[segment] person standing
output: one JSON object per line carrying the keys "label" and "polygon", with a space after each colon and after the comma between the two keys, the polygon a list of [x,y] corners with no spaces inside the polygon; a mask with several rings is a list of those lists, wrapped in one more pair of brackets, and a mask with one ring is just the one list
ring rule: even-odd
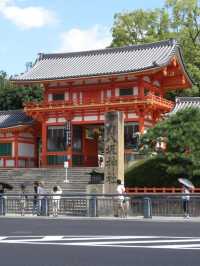
{"label": "person standing", "polygon": [[47,215],[48,208],[47,203],[46,191],[44,187],[44,182],[40,181],[42,182],[39,182],[39,187],[38,185],[37,191],[39,203],[39,214],[37,215]]}
{"label": "person standing", "polygon": [[53,193],[52,200],[52,205],[53,215],[54,217],[58,216],[58,212],[60,207],[60,200],[62,191],[60,187],[58,186],[54,186],[53,188],[52,195]]}
{"label": "person standing", "polygon": [[4,194],[5,190],[3,185],[1,183],[0,186],[0,215],[5,215],[5,208],[6,210],[5,202],[5,198]]}
{"label": "person standing", "polygon": [[117,179],[117,187],[116,191],[119,196],[116,199],[116,211],[115,216],[118,217],[125,217],[124,202],[125,198],[123,194],[125,193],[125,188],[123,184],[122,184],[120,179]]}
{"label": "person standing", "polygon": [[187,187],[183,185],[182,190],[183,195],[182,196],[182,200],[184,215],[185,218],[189,218],[189,208],[190,194],[189,196],[190,192],[188,187],[187,189]]}
{"label": "person standing", "polygon": [[32,211],[33,215],[39,214],[38,213],[39,210],[37,209],[39,208],[38,203],[38,188],[39,184],[38,181],[35,181],[33,184],[33,189],[34,193],[33,198],[33,209]]}
{"label": "person standing", "polygon": [[20,204],[20,208],[21,216],[24,216],[25,214],[26,205],[27,201],[27,195],[25,193],[25,186],[23,183],[21,186]]}

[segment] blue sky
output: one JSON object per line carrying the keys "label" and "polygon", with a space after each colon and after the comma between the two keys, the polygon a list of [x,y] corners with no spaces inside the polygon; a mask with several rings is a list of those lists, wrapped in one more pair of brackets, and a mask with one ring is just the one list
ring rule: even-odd
{"label": "blue sky", "polygon": [[74,0],[0,0],[0,70],[6,71],[9,75],[24,72],[26,62],[35,60],[39,52],[51,53],[52,52],[64,52],[84,50],[103,48],[109,44],[111,40],[111,34],[110,30],[112,26],[114,14],[119,12],[138,9],[138,8],[149,9],[164,6],[164,0]]}

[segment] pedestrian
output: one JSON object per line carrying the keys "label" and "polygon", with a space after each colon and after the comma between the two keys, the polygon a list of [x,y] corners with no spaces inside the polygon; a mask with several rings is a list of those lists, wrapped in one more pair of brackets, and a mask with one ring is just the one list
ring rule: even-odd
{"label": "pedestrian", "polygon": [[45,189],[44,186],[44,182],[40,181],[37,189],[38,199],[39,207],[39,211],[38,215],[47,215],[48,206],[47,205],[47,199],[46,194],[47,194]]}
{"label": "pedestrian", "polygon": [[33,200],[33,209],[32,211],[33,215],[37,215],[39,211],[38,208],[39,208],[38,204],[39,206],[38,201],[38,188],[39,184],[38,181],[35,181],[33,184],[33,193],[34,191]]}
{"label": "pedestrian", "polygon": [[5,198],[4,194],[5,190],[4,186],[1,184],[0,185],[0,215],[5,215],[5,208],[6,210],[5,202]]}
{"label": "pedestrian", "polygon": [[27,203],[27,195],[25,193],[25,186],[23,183],[21,186],[20,204],[20,210],[21,216],[24,216],[25,215],[25,211]]}
{"label": "pedestrian", "polygon": [[185,218],[189,218],[189,208],[190,194],[189,196],[190,192],[188,187],[187,189],[187,187],[183,185],[182,190],[183,195],[182,196],[182,200],[184,215]]}
{"label": "pedestrian", "polygon": [[62,192],[62,188],[61,190],[60,186],[55,186],[53,187],[52,196],[52,205],[53,215],[54,217],[58,216],[58,212],[60,208],[60,200]]}
{"label": "pedestrian", "polygon": [[119,195],[115,200],[115,212],[114,216],[116,217],[120,217],[122,218],[126,217],[125,211],[125,207],[124,204],[125,198],[123,194],[125,193],[125,188],[123,184],[122,184],[120,179],[117,179],[117,186],[116,191],[118,195],[119,193]]}

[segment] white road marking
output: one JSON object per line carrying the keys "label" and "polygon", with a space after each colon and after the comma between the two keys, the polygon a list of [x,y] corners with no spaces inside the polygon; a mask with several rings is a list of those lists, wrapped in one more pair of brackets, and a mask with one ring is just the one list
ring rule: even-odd
{"label": "white road marking", "polygon": [[140,248],[163,249],[185,249],[200,250],[200,237],[184,237],[162,236],[102,236],[98,235],[88,236],[42,236],[32,236],[0,236],[0,244],[6,243],[7,244],[20,244],[43,245],[80,246],[91,247],[101,247]]}

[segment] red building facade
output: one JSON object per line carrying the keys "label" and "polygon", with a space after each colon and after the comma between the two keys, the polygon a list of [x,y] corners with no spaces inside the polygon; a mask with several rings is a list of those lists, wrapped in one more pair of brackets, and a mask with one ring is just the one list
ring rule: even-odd
{"label": "red building facade", "polygon": [[21,110],[14,110],[10,111],[0,111],[0,167],[5,168],[30,168],[38,166],[38,154],[37,135],[38,129],[37,131],[37,126],[31,117],[29,117]]}
{"label": "red building facade", "polygon": [[149,128],[155,125],[163,113],[170,112],[173,107],[174,103],[165,99],[165,95],[170,90],[190,88],[192,84],[184,65],[180,48],[175,39],[156,43],[119,48],[111,48],[84,52],[57,54],[40,54],[33,67],[25,73],[12,79],[16,83],[27,86],[37,82],[44,87],[44,100],[39,103],[25,103],[24,112],[36,122],[38,126],[37,138],[40,138],[39,165],[43,167],[50,166],[63,166],[64,161],[68,160],[70,166],[98,166],[98,156],[103,155],[104,123],[104,112],[118,110],[124,112],[125,126],[125,156],[126,160],[134,159],[134,151],[136,147],[137,132],[143,133]]}

